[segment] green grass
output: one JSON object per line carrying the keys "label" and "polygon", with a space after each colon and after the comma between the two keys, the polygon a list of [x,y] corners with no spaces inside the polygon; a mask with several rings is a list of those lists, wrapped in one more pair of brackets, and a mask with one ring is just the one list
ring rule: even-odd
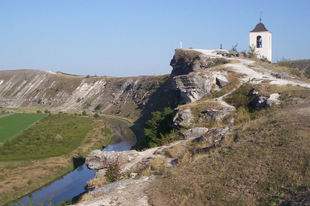
{"label": "green grass", "polygon": [[0,148],[0,161],[23,160],[46,158],[66,154],[72,151],[78,147],[92,127],[93,120],[89,118],[63,115],[51,115],[53,116],[48,116],[32,127],[25,130],[15,137],[7,140]]}
{"label": "green grass", "polygon": [[3,142],[8,139],[13,137],[31,125],[45,116],[47,116],[44,114],[14,114],[12,115],[0,118],[0,142]]}

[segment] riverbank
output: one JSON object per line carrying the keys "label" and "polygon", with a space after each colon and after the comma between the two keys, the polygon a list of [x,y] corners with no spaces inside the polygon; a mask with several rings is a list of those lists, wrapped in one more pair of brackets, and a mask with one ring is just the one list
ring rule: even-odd
{"label": "riverbank", "polygon": [[110,130],[109,124],[99,119],[96,120],[94,120],[92,131],[88,133],[84,140],[82,142],[80,146],[73,151],[65,155],[37,160],[16,161],[4,162],[0,162],[0,170],[2,174],[0,181],[1,182],[0,193],[0,204],[2,205],[7,204],[38,189],[43,187],[58,178],[61,177],[84,163],[84,159],[88,154],[91,151],[95,149],[102,149],[102,146],[107,146],[111,139],[110,131],[105,135],[102,133]]}

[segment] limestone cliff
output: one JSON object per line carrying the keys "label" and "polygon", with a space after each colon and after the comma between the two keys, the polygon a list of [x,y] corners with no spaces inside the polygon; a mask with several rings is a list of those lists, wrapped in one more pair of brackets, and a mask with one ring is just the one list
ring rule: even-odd
{"label": "limestone cliff", "polygon": [[[94,77],[76,76],[46,71],[30,70],[17,70],[15,71],[0,71],[0,105],[3,109],[12,108],[32,108],[51,111],[74,112],[80,112],[84,110],[88,112],[95,112],[109,114],[115,114],[135,120],[140,117],[151,111],[160,109],[173,104],[177,101],[174,96],[175,92],[172,88],[170,79],[167,75],[161,76],[144,76],[120,78],[114,77]],[[160,101],[162,98],[169,101]]]}

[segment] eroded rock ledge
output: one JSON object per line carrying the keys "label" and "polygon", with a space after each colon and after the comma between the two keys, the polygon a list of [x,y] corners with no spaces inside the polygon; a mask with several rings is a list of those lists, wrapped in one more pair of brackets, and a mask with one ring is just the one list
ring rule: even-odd
{"label": "eroded rock ledge", "polygon": [[135,150],[123,151],[119,152],[113,151],[109,151],[93,150],[87,157],[85,161],[85,163],[88,167],[89,169],[93,169],[98,170],[107,168],[111,163],[117,162],[120,164],[128,163],[134,159],[139,155],[137,151]]}

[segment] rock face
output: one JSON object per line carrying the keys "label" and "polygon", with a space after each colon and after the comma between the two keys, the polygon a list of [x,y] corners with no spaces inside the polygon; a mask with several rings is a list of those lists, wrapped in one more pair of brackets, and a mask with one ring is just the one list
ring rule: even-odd
{"label": "rock face", "polygon": [[199,72],[191,74],[185,75],[180,75],[173,77],[173,88],[180,91],[181,101],[183,103],[191,103],[195,102],[199,100],[212,91],[212,89],[217,90],[229,84],[229,82],[225,76],[223,75],[226,73],[222,72],[223,73],[216,71],[212,71],[204,73],[199,73]]}
{"label": "rock face", "polygon": [[209,94],[212,89],[216,89],[215,84],[219,89],[230,83],[224,75],[225,72],[215,71],[205,71],[201,72],[201,70],[220,64],[228,63],[228,60],[224,58],[217,58],[203,54],[199,52],[194,50],[176,49],[176,52],[170,64],[173,68],[171,74],[173,86],[174,90],[179,90],[181,98],[181,103],[189,103],[196,102],[207,94]]}
{"label": "rock face", "polygon": [[215,78],[212,76],[201,76],[196,73],[197,74],[191,75],[180,75],[173,78],[173,82],[174,88],[179,90],[180,92],[181,98],[183,103],[186,103],[195,102],[202,98],[204,96],[209,93],[212,88],[212,86],[215,82]]}
{"label": "rock face", "polygon": [[107,151],[93,150],[87,157],[85,161],[85,163],[88,167],[90,169],[97,169],[95,170],[103,169],[108,167],[110,163],[114,163],[116,162],[119,164],[123,164],[129,162],[139,155],[137,151],[135,150],[124,151],[120,152],[112,151]]}

